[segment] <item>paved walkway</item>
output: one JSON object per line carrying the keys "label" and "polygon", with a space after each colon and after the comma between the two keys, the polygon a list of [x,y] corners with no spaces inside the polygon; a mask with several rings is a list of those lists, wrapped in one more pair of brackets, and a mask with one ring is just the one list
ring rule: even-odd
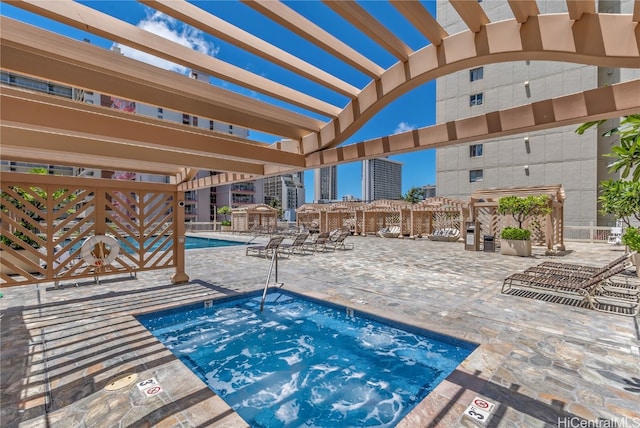
{"label": "paved walkway", "polygon": [[[544,257],[542,249],[535,249],[535,257],[520,258],[491,253],[464,251],[461,243],[358,237],[351,237],[355,250],[293,257],[279,262],[279,278],[286,288],[478,343],[480,347],[398,425],[402,427],[544,427],[603,426],[640,427],[640,336],[638,319],[596,312],[592,310],[500,294],[502,279],[509,274],[549,259],[601,265],[620,255],[622,248],[598,244],[567,243],[568,253],[562,257]],[[243,246],[187,251],[187,271],[192,281],[178,286],[170,283],[171,270],[139,274],[137,278],[118,276],[104,278],[98,286],[91,281],[56,289],[49,284],[2,289],[0,425],[4,427],[243,427],[244,422],[133,319],[132,315],[263,287],[269,265],[266,259],[245,256]],[[484,426],[462,414],[476,396],[496,405]],[[162,389],[148,398],[135,384],[154,377]]]}

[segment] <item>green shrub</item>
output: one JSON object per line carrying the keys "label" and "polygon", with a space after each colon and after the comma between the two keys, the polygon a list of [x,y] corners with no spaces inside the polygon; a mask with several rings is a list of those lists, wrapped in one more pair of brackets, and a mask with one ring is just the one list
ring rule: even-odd
{"label": "green shrub", "polygon": [[501,239],[518,240],[529,240],[531,235],[531,231],[530,230],[514,227],[505,227],[501,233]]}
{"label": "green shrub", "polygon": [[622,237],[622,243],[629,247],[630,250],[640,252],[640,228],[632,227],[628,227]]}
{"label": "green shrub", "polygon": [[231,226],[231,221],[227,220],[223,220],[225,221],[221,221],[221,226]]}

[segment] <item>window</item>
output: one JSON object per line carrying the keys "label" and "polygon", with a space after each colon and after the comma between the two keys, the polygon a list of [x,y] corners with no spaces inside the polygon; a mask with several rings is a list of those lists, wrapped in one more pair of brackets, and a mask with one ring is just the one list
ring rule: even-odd
{"label": "window", "polygon": [[469,181],[472,182],[478,182],[483,181],[483,170],[470,170],[469,173]]}
{"label": "window", "polygon": [[214,130],[214,122],[215,121],[211,120],[209,122],[209,128],[210,130]]}
{"label": "window", "polygon": [[198,117],[194,116],[192,118],[192,125],[197,127],[198,125]]}
{"label": "window", "polygon": [[188,124],[186,125],[190,124],[190,115],[188,114],[183,114],[183,124]]}
{"label": "window", "polygon": [[481,157],[483,154],[483,144],[476,144],[469,146],[470,152],[469,156],[472,157]]}
{"label": "window", "polygon": [[479,67],[470,70],[470,81],[474,81],[483,79],[483,67]]}
{"label": "window", "polygon": [[470,106],[475,106],[482,105],[483,103],[483,94],[481,93],[476,94],[470,95]]}

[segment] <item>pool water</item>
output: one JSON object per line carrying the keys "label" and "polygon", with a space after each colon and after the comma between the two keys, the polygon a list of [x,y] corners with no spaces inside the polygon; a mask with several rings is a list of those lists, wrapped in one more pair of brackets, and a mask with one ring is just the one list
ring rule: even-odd
{"label": "pool water", "polygon": [[[230,246],[245,245],[244,242],[202,237],[186,236],[185,239],[185,250]],[[172,238],[168,236],[158,238],[153,236],[146,239],[148,244],[154,243],[146,251],[153,251],[161,245],[163,250],[168,248],[172,243]],[[126,237],[126,240],[119,240],[120,250],[132,254],[136,254],[138,251],[138,243],[132,237]],[[71,251],[79,251],[82,244],[80,241],[71,247]]]}
{"label": "pool water", "polygon": [[220,302],[208,302],[194,306],[138,316],[139,321],[233,408],[251,427],[392,427],[443,380],[472,352],[476,345],[408,326],[400,329],[374,319],[350,314],[347,309],[322,304],[288,292],[279,291],[268,294],[264,312],[259,311],[261,296],[256,295]]}
{"label": "pool water", "polygon": [[232,246],[243,245],[246,243],[236,241],[220,239],[199,237],[187,236],[185,238],[185,249],[196,249],[216,247],[223,247]]}

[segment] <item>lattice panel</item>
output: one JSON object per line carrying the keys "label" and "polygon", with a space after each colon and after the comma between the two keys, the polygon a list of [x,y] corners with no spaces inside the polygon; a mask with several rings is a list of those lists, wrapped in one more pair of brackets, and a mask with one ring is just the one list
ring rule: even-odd
{"label": "lattice panel", "polygon": [[432,231],[430,227],[431,223],[431,219],[432,215],[431,212],[419,211],[415,211],[413,214],[413,224],[412,231],[415,236],[425,236],[431,233]]}
{"label": "lattice panel", "polygon": [[[1,232],[3,238],[0,244],[1,256],[0,286],[67,280],[76,278],[175,267],[175,192],[135,190],[128,192],[69,185],[68,177],[63,184],[27,184],[2,180],[2,195]],[[112,263],[91,265],[82,256],[82,247],[86,240],[94,236],[106,234],[115,238],[120,248],[119,254]],[[56,183],[58,177],[46,177]]]}
{"label": "lattice panel", "polygon": [[433,230],[450,229],[455,229],[461,231],[461,223],[460,214],[456,212],[439,212],[437,211],[432,213],[432,226]]}
{"label": "lattice panel", "polygon": [[496,216],[494,207],[476,207],[475,216],[476,221],[480,223],[480,227],[479,236],[481,237],[484,235],[495,235],[498,240],[499,236],[496,231],[500,231],[504,227],[508,225],[503,225],[499,222],[502,217]]}
{"label": "lattice panel", "polygon": [[349,226],[353,219],[356,214],[349,212],[339,212],[335,213],[327,213],[327,223],[325,227],[324,231],[331,231],[337,229],[342,229]]}
{"label": "lattice panel", "polygon": [[319,212],[315,213],[297,213],[297,221],[299,225],[303,225],[307,230],[314,230],[319,228],[320,224],[320,213]]}

